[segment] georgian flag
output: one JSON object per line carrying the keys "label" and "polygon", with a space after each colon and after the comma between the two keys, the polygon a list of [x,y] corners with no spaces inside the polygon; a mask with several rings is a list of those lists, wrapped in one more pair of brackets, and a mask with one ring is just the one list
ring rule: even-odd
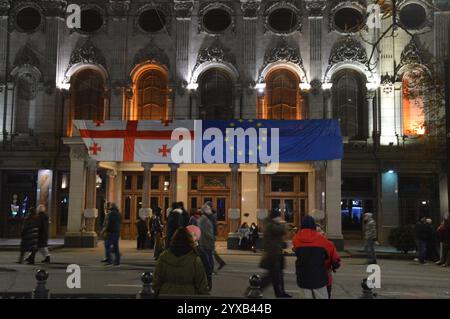
{"label": "georgian flag", "polygon": [[173,163],[171,153],[174,145],[180,142],[179,135],[173,134],[174,130],[182,128],[187,134],[183,134],[183,139],[193,139],[195,122],[190,120],[173,122],[147,121],[95,121],[75,120],[74,123],[78,129],[81,137],[86,145],[90,156],[97,161],[136,162],[165,163]]}

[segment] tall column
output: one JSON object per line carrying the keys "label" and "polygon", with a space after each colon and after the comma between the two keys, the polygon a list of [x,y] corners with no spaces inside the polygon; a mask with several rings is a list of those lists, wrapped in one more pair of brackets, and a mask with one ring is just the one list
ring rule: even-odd
{"label": "tall column", "polygon": [[10,0],[0,1],[0,83],[2,84],[6,81],[7,65],[7,60],[9,47],[8,42],[8,17],[10,6]]}
{"label": "tall column", "polygon": [[340,201],[341,203],[341,160],[332,160],[327,162],[326,172],[325,199],[325,205],[326,230],[328,238],[334,242],[339,250],[343,249],[344,245],[342,233],[341,208]]}
{"label": "tall column", "polygon": [[176,202],[177,200],[177,184],[178,186],[177,179],[177,173],[179,166],[179,164],[169,164],[170,170],[170,182],[169,186],[170,200],[172,202]]}
{"label": "tall column", "polygon": [[106,201],[112,203],[116,203],[117,205],[116,198],[115,190],[116,188],[116,182],[117,172],[113,170],[108,170],[107,173],[107,186]]}
{"label": "tall column", "polygon": [[376,115],[374,107],[374,99],[376,95],[376,91],[372,90],[368,90],[366,96],[367,100],[368,112],[368,130],[367,135],[370,141],[371,140],[372,140],[374,136],[374,127],[377,126],[373,124],[376,119]]}
{"label": "tall column", "polygon": [[239,180],[239,164],[230,164],[231,174],[231,196],[230,207],[228,211],[229,229],[230,233],[235,233],[239,226],[241,216],[239,206],[238,200],[239,196],[239,190],[238,186],[240,185]]}
{"label": "tall column", "polygon": [[142,163],[143,169],[144,167],[143,178],[143,186],[142,203],[142,207],[139,212],[139,217],[144,220],[152,215],[152,210],[150,206],[151,186],[151,169],[152,169],[154,165],[150,163]]}
{"label": "tall column", "polygon": [[258,199],[257,220],[258,227],[262,232],[264,224],[264,220],[268,217],[268,209],[266,208],[265,197],[265,176],[263,173],[267,165],[263,164],[258,164]]}
{"label": "tall column", "polygon": [[85,161],[87,157],[86,146],[77,144],[79,145],[70,145],[70,179],[69,192],[70,196],[68,212],[68,220],[67,231],[65,235],[64,242],[65,247],[87,247],[83,241],[81,230],[82,226],[82,215],[84,207],[85,197]]}
{"label": "tall column", "polygon": [[324,107],[325,112],[324,117],[327,119],[332,119],[333,117],[332,97],[332,93],[331,88],[328,88],[323,90],[324,103],[325,109]]}
{"label": "tall column", "polygon": [[399,225],[399,210],[398,187],[398,174],[393,170],[389,170],[382,173],[381,176],[381,185],[382,189],[381,200],[381,207],[380,216],[378,216],[377,225],[378,223],[379,238],[381,243],[387,243],[390,231]]}
{"label": "tall column", "polygon": [[87,163],[86,170],[86,203],[84,213],[85,222],[86,228],[86,232],[91,233],[95,233],[95,221],[98,216],[98,210],[96,207],[96,186],[97,172],[97,168],[98,162],[90,158]]}

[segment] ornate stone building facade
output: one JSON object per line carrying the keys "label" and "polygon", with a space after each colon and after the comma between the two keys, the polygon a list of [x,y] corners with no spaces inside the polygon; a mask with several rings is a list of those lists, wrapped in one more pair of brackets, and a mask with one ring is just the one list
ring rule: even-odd
{"label": "ornate stone building facade", "polygon": [[[418,216],[427,215],[437,222],[448,209],[444,153],[440,138],[444,107],[439,103],[443,74],[443,61],[449,52],[450,9],[446,1],[416,0],[397,0],[397,24],[391,29],[393,21],[388,5],[379,13],[369,11],[372,0],[288,0],[284,1],[246,0],[174,0],[168,1],[100,0],[95,1],[37,0],[24,1],[0,0],[0,191],[1,237],[16,237],[22,211],[39,203],[47,204],[52,220],[52,236],[65,236],[69,245],[80,245],[81,231],[90,243],[103,218],[105,200],[117,202],[124,216],[123,238],[134,238],[134,224],[141,208],[158,206],[164,209],[173,201],[183,201],[187,208],[194,209],[207,200],[213,201],[219,215],[221,237],[225,238],[242,222],[261,222],[269,209],[281,209],[287,221],[297,227],[302,215],[324,212],[329,237],[339,242],[344,238],[360,238],[362,233],[361,214],[370,211],[376,215],[380,240],[386,241],[392,227],[413,223]],[[73,119],[101,121],[135,119],[161,120],[186,119],[324,119],[339,118],[345,142],[344,161],[282,164],[277,175],[258,174],[261,168],[255,165],[156,165],[137,163],[93,163],[72,124]],[[80,4],[82,21],[80,29],[68,29],[66,7],[71,4]],[[382,16],[380,28],[371,20]]]}

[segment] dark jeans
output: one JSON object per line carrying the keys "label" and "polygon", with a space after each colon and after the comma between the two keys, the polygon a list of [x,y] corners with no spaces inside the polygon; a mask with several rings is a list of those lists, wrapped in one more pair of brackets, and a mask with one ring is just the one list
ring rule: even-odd
{"label": "dark jeans", "polygon": [[137,239],[137,249],[145,249],[146,239],[146,234],[140,234]]}
{"label": "dark jeans", "polygon": [[[212,250],[203,249],[204,252],[208,263],[213,270],[214,260],[213,254],[214,256],[214,251]],[[212,289],[212,271],[209,271],[205,269],[206,274],[209,288]]]}
{"label": "dark jeans", "polygon": [[284,286],[284,277],[283,270],[280,263],[275,263],[268,271],[268,272],[261,280],[261,289],[263,290],[265,289],[272,283],[275,295],[278,298],[282,297],[286,294]]}
{"label": "dark jeans", "polygon": [[442,252],[442,256],[441,261],[442,262],[446,264],[449,264],[449,262],[448,258],[450,249],[450,245],[446,244],[443,244]]}
{"label": "dark jeans", "polygon": [[119,234],[111,233],[107,235],[107,238],[105,244],[107,259],[108,263],[112,263],[112,253],[114,253],[115,257],[115,264],[120,264],[120,260],[119,241]]}
{"label": "dark jeans", "polygon": [[425,263],[426,255],[426,241],[422,240],[417,240],[417,242],[418,258],[420,263]]}
{"label": "dark jeans", "polygon": [[153,236],[154,238],[154,258],[157,259],[158,259],[163,249],[163,243],[162,234],[159,232],[155,232]]}
{"label": "dark jeans", "polygon": [[375,241],[372,239],[368,239],[366,245],[366,250],[369,264],[370,263],[377,263],[376,259],[375,248]]}
{"label": "dark jeans", "polygon": [[[219,264],[220,265],[225,265],[225,263],[222,258],[218,254],[216,250],[213,251],[214,258]],[[211,264],[214,266],[214,259]]]}

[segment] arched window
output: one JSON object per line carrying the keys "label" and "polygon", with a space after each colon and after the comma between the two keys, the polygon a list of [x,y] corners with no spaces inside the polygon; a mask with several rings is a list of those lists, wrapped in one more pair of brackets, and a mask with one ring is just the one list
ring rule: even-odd
{"label": "arched window", "polygon": [[424,93],[427,81],[427,77],[424,71],[418,67],[405,72],[402,79],[403,89],[402,91],[403,95],[403,135],[421,135],[425,134],[425,121],[424,98]]}
{"label": "arched window", "polygon": [[364,108],[365,102],[364,98],[363,98],[365,90],[361,76],[357,72],[350,70],[345,70],[338,73],[333,79],[333,117],[340,120],[341,131],[342,135],[351,139],[360,138],[365,138],[365,122],[364,120],[367,115]]}
{"label": "arched window", "polygon": [[200,111],[200,119],[205,120],[228,120],[233,119],[234,115],[233,104],[233,79],[225,72],[218,69],[210,69],[203,73],[200,78],[200,85],[201,103],[199,111]]}
{"label": "arched window", "polygon": [[142,120],[163,120],[167,118],[168,107],[168,83],[166,74],[159,70],[151,68],[145,71],[140,75],[137,81],[137,119]]}
{"label": "arched window", "polygon": [[37,87],[38,79],[31,73],[23,73],[18,75],[16,79],[16,86],[15,109],[15,123],[14,132],[20,134],[29,133],[34,129],[34,124],[31,120],[32,116],[31,115],[34,110],[36,102]]}
{"label": "arched window", "polygon": [[70,136],[72,132],[72,120],[105,120],[105,84],[103,78],[98,71],[91,69],[84,69],[71,76],[70,103],[71,110],[70,123],[68,127],[68,135]]}
{"label": "arched window", "polygon": [[301,119],[301,98],[299,90],[299,80],[297,75],[285,69],[279,69],[270,73],[266,78],[266,108],[265,117],[266,119],[289,120]]}

